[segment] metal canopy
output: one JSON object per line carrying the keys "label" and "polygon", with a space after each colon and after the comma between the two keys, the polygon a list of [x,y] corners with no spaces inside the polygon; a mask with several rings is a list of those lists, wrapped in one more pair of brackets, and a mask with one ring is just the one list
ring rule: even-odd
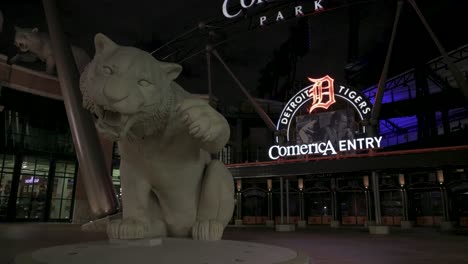
{"label": "metal canopy", "polygon": [[328,159],[302,160],[292,160],[280,162],[269,162],[246,164],[230,165],[229,169],[234,178],[278,177],[283,176],[309,175],[311,174],[363,172],[381,170],[398,170],[422,168],[463,168],[468,167],[468,146],[463,146],[459,147],[454,147],[430,149],[425,149],[409,151],[400,151],[376,153],[372,155],[366,154],[347,158],[345,157],[332,157]]}

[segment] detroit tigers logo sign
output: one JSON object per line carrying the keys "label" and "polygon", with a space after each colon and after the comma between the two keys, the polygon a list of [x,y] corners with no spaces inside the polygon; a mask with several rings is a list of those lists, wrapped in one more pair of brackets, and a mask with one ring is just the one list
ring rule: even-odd
{"label": "detroit tigers logo sign", "polygon": [[[299,110],[306,107],[306,110],[309,114],[320,108],[327,109],[334,104],[335,104],[337,99],[343,100],[350,104],[356,111],[360,120],[368,120],[370,117],[371,108],[372,106],[369,100],[358,90],[346,85],[335,83],[333,78],[327,75],[320,78],[307,78],[312,84],[302,89],[289,100],[283,109],[277,123],[277,131],[284,131],[286,136],[286,141],[290,141],[290,136],[291,124]],[[276,142],[278,143],[279,139],[277,137]]]}
{"label": "detroit tigers logo sign", "polygon": [[309,95],[312,99],[312,103],[309,109],[309,114],[315,109],[320,108],[327,109],[336,102],[335,98],[334,87],[334,80],[330,76],[326,75],[326,76],[319,79],[308,78],[313,84],[308,91]]}

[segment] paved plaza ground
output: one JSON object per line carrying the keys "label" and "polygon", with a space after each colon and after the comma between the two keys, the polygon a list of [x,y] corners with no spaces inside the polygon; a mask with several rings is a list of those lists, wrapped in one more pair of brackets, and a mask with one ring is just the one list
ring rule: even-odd
{"label": "paved plaza ground", "polygon": [[[286,247],[303,252],[309,255],[312,263],[321,264],[400,264],[427,264],[431,263],[450,264],[468,263],[468,230],[459,230],[448,233],[444,233],[434,228],[415,228],[409,231],[393,228],[390,235],[370,235],[365,229],[361,227],[333,229],[326,227],[312,227],[294,232],[280,233],[268,228],[256,227],[230,227],[225,232],[224,239],[246,241],[277,245]],[[106,234],[98,232],[90,233],[81,232],[78,225],[41,223],[34,224],[25,223],[23,224],[0,224],[0,264],[9,264],[17,254],[43,247],[100,240],[106,239]]]}

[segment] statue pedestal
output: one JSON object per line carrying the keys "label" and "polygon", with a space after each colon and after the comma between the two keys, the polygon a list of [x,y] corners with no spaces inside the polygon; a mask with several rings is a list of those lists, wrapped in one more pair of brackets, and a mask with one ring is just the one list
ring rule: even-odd
{"label": "statue pedestal", "polygon": [[236,219],[235,221],[235,225],[238,226],[242,226],[243,224],[243,220],[241,219]]}
{"label": "statue pedestal", "polygon": [[453,229],[454,227],[454,222],[446,221],[444,221],[440,223],[441,230],[444,231],[449,231]]}
{"label": "statue pedestal", "polygon": [[333,228],[339,228],[341,224],[340,221],[334,220],[332,222],[331,220],[330,227]]}
{"label": "statue pedestal", "polygon": [[412,229],[414,225],[414,222],[412,221],[401,221],[401,228],[404,229]]}
{"label": "statue pedestal", "polygon": [[275,224],[274,220],[267,220],[266,222],[266,226],[269,227],[274,227],[275,225]]}
{"label": "statue pedestal", "polygon": [[276,246],[255,243],[225,240],[215,241],[199,241],[186,239],[165,238],[161,239],[126,241],[101,241],[44,248],[17,256],[14,262],[16,264],[37,264],[56,263],[79,264],[97,263],[104,264],[151,264],[155,263],[162,264],[177,264],[202,263],[207,264],[230,263],[256,264],[260,263],[309,264],[309,257],[289,249]]}
{"label": "statue pedestal", "polygon": [[307,226],[307,222],[304,220],[299,220],[297,224],[298,228],[306,228]]}
{"label": "statue pedestal", "polygon": [[373,226],[369,226],[369,233],[371,234],[384,235],[388,235],[390,232],[389,226],[379,225],[371,225]]}
{"label": "statue pedestal", "polygon": [[295,225],[293,224],[276,224],[275,229],[276,231],[281,232],[290,232],[295,231]]}

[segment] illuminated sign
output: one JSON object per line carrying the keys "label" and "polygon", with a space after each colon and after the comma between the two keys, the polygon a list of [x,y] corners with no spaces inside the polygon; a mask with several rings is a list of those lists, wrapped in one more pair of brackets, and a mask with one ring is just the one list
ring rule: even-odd
{"label": "illuminated sign", "polygon": [[361,120],[365,120],[370,118],[371,108],[371,103],[361,92],[351,87],[341,84],[335,85],[333,79],[328,75],[319,79],[308,78],[312,83],[312,85],[305,87],[297,93],[291,98],[283,109],[277,124],[277,131],[285,130],[287,142],[290,140],[290,130],[291,122],[299,109],[306,104],[310,105],[309,114],[313,110],[319,108],[327,109],[336,102],[335,98],[340,98],[350,103],[358,113]]}
{"label": "illuminated sign", "polygon": [[275,160],[281,157],[292,156],[321,154],[325,156],[328,155],[336,155],[338,150],[340,152],[369,149],[376,148],[380,148],[381,144],[382,136],[378,137],[373,137],[359,138],[351,140],[340,140],[338,143],[338,149],[335,148],[331,141],[317,143],[297,145],[287,146],[281,146],[277,145],[271,146],[268,152],[269,158]]}
{"label": "illuminated sign", "polygon": [[[307,78],[312,83],[298,92],[288,101],[280,115],[277,125],[277,130],[284,132],[285,140],[285,145],[280,145],[278,136],[276,139],[276,145],[270,147],[268,154],[271,159],[275,160],[283,157],[305,155],[335,155],[340,152],[350,152],[368,149],[380,148],[382,137],[366,137],[362,121],[370,119],[372,106],[369,100],[358,90],[343,84],[335,83],[334,79],[327,75],[321,78]],[[357,118],[362,122],[355,122]],[[340,104],[334,106],[339,100]],[[329,111],[318,111],[320,109]]]}
{"label": "illuminated sign", "polygon": [[39,181],[40,180],[32,176],[31,177],[24,180],[25,183],[27,184],[38,183]]}
{"label": "illuminated sign", "polygon": [[[323,4],[324,0],[316,0],[314,1],[304,1],[304,5],[298,5],[294,6],[291,10],[286,10],[278,11],[272,16],[268,16],[264,15],[259,17],[259,25],[263,26],[272,21],[279,22],[285,19],[291,12],[293,17],[300,17],[309,12],[316,12],[324,10]],[[240,6],[236,6],[235,8],[228,8],[233,5],[233,1],[228,0],[224,0],[222,7],[222,12],[225,17],[231,19],[236,18],[241,16],[244,10],[249,10],[254,8],[258,6],[263,6],[264,4],[276,2],[275,0],[240,0]]]}

